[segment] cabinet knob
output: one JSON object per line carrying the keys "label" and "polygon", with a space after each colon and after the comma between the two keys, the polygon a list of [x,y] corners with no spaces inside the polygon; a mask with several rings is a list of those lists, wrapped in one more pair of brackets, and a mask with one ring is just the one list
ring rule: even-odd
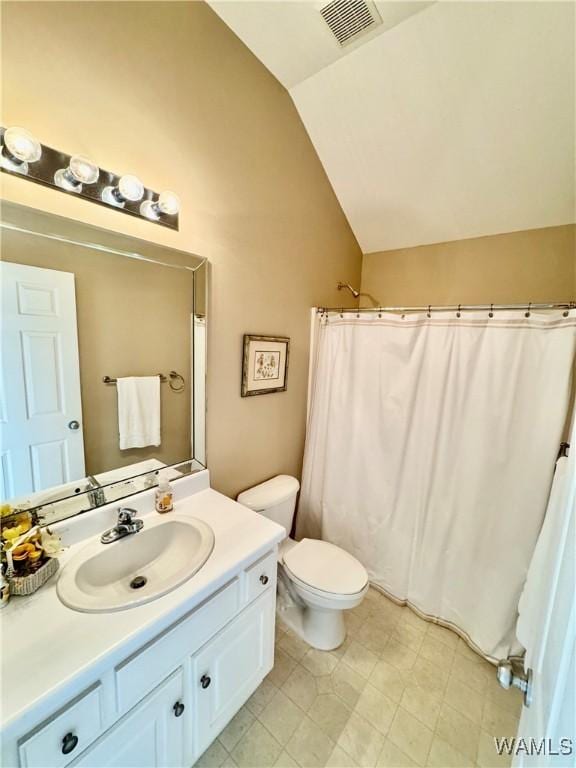
{"label": "cabinet knob", "polygon": [[262,585],[266,585],[268,583],[269,579],[269,578],[266,574],[262,574],[259,579]]}
{"label": "cabinet knob", "polygon": [[78,737],[74,734],[69,732],[62,738],[62,753],[66,755],[70,754],[76,747],[78,743]]}
{"label": "cabinet knob", "polygon": [[200,682],[203,689],[207,689],[210,685],[211,681],[211,679],[208,675],[204,674],[201,678]]}
{"label": "cabinet knob", "polygon": [[180,717],[183,713],[185,709],[185,705],[182,702],[178,701],[173,705],[174,716],[175,715],[176,717]]}

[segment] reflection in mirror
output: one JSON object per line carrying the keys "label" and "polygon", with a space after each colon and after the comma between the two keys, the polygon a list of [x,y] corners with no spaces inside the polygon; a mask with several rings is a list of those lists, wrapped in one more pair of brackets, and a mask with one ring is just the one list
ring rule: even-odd
{"label": "reflection in mirror", "polygon": [[174,478],[205,464],[205,456],[206,264],[199,257],[15,205],[3,203],[1,283],[2,392],[0,414],[3,423],[1,457],[2,500],[12,509],[37,508],[44,519],[60,519],[156,485],[160,469],[187,461],[186,468],[168,470]]}

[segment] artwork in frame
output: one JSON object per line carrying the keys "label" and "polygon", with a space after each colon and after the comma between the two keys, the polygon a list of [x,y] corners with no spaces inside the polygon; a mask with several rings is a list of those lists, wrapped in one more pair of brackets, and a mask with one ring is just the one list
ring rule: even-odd
{"label": "artwork in frame", "polygon": [[289,338],[245,334],[243,346],[243,362],[241,396],[244,397],[286,391],[289,354]]}

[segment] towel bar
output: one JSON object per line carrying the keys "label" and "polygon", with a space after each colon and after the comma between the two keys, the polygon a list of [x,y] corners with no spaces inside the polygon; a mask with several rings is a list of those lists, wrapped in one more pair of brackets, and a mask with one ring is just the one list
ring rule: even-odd
{"label": "towel bar", "polygon": [[[106,384],[116,384],[117,382],[117,378],[112,378],[108,376],[104,376],[101,381]],[[153,374],[159,376],[161,382],[165,382],[167,381],[167,377],[162,374]]]}
{"label": "towel bar", "polygon": [[[182,392],[185,388],[185,380],[183,376],[174,371],[170,371],[168,378],[163,374],[154,374],[158,375],[162,383],[169,381],[170,388],[175,392]],[[117,383],[117,379],[106,375],[102,378],[102,382],[106,384],[111,384],[113,385]],[[175,382],[179,382],[182,386],[174,386]]]}

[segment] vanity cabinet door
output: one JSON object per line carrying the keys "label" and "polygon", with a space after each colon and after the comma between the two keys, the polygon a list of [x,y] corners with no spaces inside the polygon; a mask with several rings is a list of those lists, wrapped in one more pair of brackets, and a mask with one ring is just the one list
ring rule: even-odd
{"label": "vanity cabinet door", "polygon": [[275,593],[270,590],[243,612],[192,658],[194,700],[195,752],[197,756],[205,750],[258,686],[271,669],[273,664]]}
{"label": "vanity cabinet door", "polygon": [[184,745],[185,723],[189,720],[184,714],[186,706],[183,696],[183,672],[179,670],[132,710],[69,767],[76,766],[84,768],[180,768],[184,765]]}

